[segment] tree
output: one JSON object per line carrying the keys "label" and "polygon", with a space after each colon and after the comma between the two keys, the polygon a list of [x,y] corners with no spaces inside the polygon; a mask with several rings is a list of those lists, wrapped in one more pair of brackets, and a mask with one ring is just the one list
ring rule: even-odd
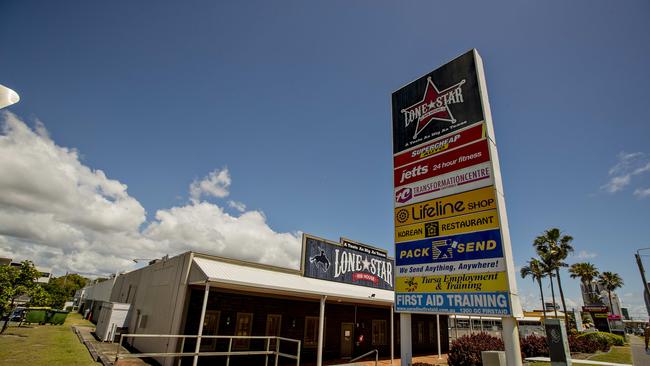
{"label": "tree", "polygon": [[557,280],[565,318],[565,322],[568,328],[569,321],[563,289],[561,283],[560,268],[569,266],[564,261],[568,256],[574,250],[571,244],[574,238],[568,235],[563,235],[559,229],[555,228],[552,228],[547,230],[541,235],[534,240],[534,245],[538,253],[544,253],[549,256],[548,261],[548,265],[554,269]]}
{"label": "tree", "polygon": [[[549,277],[551,288],[552,297],[554,314],[557,319],[557,309],[555,305],[556,304],[554,288],[553,279],[554,275],[554,268],[555,270],[553,258],[550,254],[542,252],[540,254],[539,252],[541,267],[544,273]],[[544,307],[544,313],[546,312],[546,308]]]}
{"label": "tree", "polygon": [[[23,261],[19,267],[9,266],[0,266],[0,312],[3,314],[10,311],[14,308],[14,303],[16,298],[22,295],[30,296],[34,294],[41,300],[40,296],[43,289],[34,282],[40,277],[40,273],[36,269],[31,261]],[[3,333],[6,329],[8,325],[8,319],[6,319],[0,332]]]}
{"label": "tree", "polygon": [[522,267],[520,271],[521,277],[525,278],[529,276],[538,283],[539,287],[542,304],[544,322],[546,322],[545,306],[544,299],[543,289],[542,284],[542,278],[546,276],[543,263],[537,259],[531,258],[527,263],[527,265]]}
{"label": "tree", "polygon": [[51,279],[45,288],[51,297],[51,306],[54,308],[62,308],[67,300],[68,302],[74,295],[76,291],[86,286],[88,279],[78,274],[66,274],[65,276],[57,277]]}
{"label": "tree", "polygon": [[594,297],[591,288],[592,281],[600,274],[596,267],[592,264],[588,262],[583,262],[581,263],[576,263],[570,266],[569,270],[571,278],[579,278],[584,287],[587,292],[587,296],[589,301],[593,304]]}
{"label": "tree", "polygon": [[598,283],[604,287],[608,292],[610,312],[613,314],[613,304],[611,294],[611,292],[616,290],[617,288],[621,288],[624,284],[623,280],[617,273],[609,272],[603,272],[598,278]]}

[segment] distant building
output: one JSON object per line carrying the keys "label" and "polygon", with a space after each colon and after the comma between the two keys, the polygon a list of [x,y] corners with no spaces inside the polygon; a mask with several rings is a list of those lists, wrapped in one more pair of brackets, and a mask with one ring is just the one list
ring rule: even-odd
{"label": "distant building", "polygon": [[[35,266],[36,270],[39,271],[40,276],[35,282],[42,284],[48,284],[52,277],[51,268],[44,268]],[[22,263],[18,262],[13,262],[11,258],[0,258],[0,265],[7,265],[15,267],[20,267]]]}
{"label": "distant building", "polygon": [[631,320],[629,313],[629,309],[627,307],[623,307],[622,309],[621,307],[622,313],[622,315],[625,320]]}
{"label": "distant building", "polygon": [[586,287],[582,282],[580,285],[581,293],[585,306],[596,305],[605,305],[611,308],[611,313],[615,315],[623,316],[622,308],[620,300],[618,296],[615,292],[612,292],[611,296],[613,304],[609,305],[609,296],[606,289],[595,281],[593,281]]}
{"label": "distant building", "polygon": [[73,307],[78,309],[78,311],[86,316],[90,320],[95,323],[97,322],[99,312],[103,303],[110,301],[111,292],[115,283],[116,277],[113,277],[109,279],[101,282],[94,282],[76,291],[73,300]]}
{"label": "distant building", "polygon": [[[224,258],[189,251],[174,257],[153,261],[148,266],[120,275],[114,281],[105,281],[112,287],[109,300],[101,290],[103,299],[99,300],[98,284],[79,293],[81,308],[96,308],[96,302],[104,302],[101,313],[92,316],[101,323],[106,317],[107,302],[130,306],[124,325],[118,325],[122,333],[158,335],[197,334],[202,323],[202,335],[239,336],[277,336],[300,341],[300,361],[314,364],[319,352],[325,360],[348,359],[375,350],[384,358],[399,352],[399,314],[393,312],[393,276],[394,260],[375,248],[354,248],[304,235],[301,270],[295,270]],[[413,354],[431,354],[437,352],[438,336],[442,352],[447,352],[449,344],[448,315],[412,314]],[[125,339],[125,344],[141,352],[194,352],[197,344],[192,340],[158,337]],[[232,350],[250,352],[249,356],[231,357],[230,366],[260,364],[254,353],[266,347],[260,339],[241,338],[232,340]],[[341,272],[339,258],[343,254],[356,255],[374,264],[367,268],[363,266]],[[202,353],[228,350],[228,339],[204,339],[200,346]],[[486,319],[476,324],[478,328],[499,330],[494,319]],[[223,364],[225,360],[200,357],[199,364]],[[156,361],[163,365],[176,365],[178,360],[157,357]],[[319,324],[323,324],[323,343],[319,346]],[[298,351],[285,342],[282,347],[290,346],[284,354]]]}

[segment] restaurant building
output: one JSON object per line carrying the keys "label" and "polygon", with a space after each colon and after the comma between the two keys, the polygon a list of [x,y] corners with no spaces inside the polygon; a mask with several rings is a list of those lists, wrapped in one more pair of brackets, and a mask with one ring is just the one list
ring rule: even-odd
{"label": "restaurant building", "polygon": [[[116,277],[110,298],[111,302],[131,304],[124,334],[197,335],[277,336],[301,341],[300,356],[301,364],[315,364],[320,360],[348,360],[375,349],[385,359],[399,353],[399,315],[393,313],[393,277],[394,261],[381,250],[345,239],[337,243],[304,234],[301,268],[296,270],[235,260],[193,252],[187,252],[177,256],[156,261],[145,267]],[[440,340],[438,344],[438,326],[435,315],[415,314],[412,318],[413,354],[435,354],[440,343],[442,353],[448,350],[448,328],[446,316],[440,316]],[[141,352],[195,352],[196,339],[163,338],[131,338],[127,344]],[[226,339],[202,339],[200,352],[239,351],[260,351],[267,347],[263,339],[234,339],[230,345]],[[258,364],[265,361],[263,356],[238,356],[230,358],[230,365]],[[226,356],[200,356],[198,364],[226,364]],[[162,365],[176,365],[177,358],[155,358]],[[296,344],[288,344],[282,353],[297,354]],[[182,364],[192,364],[192,357],[183,357]],[[319,348],[320,327],[323,323],[322,341]]]}

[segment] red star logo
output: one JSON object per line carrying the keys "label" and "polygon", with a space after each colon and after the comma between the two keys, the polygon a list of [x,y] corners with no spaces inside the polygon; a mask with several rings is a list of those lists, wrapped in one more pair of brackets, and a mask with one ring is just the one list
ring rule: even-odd
{"label": "red star logo", "polygon": [[432,120],[436,120],[455,123],[456,121],[447,105],[463,102],[461,86],[465,83],[464,79],[458,83],[447,88],[441,91],[437,89],[430,76],[427,80],[427,84],[424,95],[422,100],[411,106],[400,110],[404,114],[405,122],[405,127],[408,127],[411,122],[418,120],[413,138],[415,139],[421,131],[425,129]]}

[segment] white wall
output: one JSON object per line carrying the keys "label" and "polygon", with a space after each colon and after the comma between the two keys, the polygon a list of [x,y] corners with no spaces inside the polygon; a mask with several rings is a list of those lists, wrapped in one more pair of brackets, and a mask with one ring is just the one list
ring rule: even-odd
{"label": "white wall", "polygon": [[[185,282],[191,256],[189,252],[163,261],[161,261],[135,271],[124,274],[118,277],[110,297],[110,301],[132,304],[127,322],[128,334],[182,334],[180,329],[183,317],[185,298],[188,288]],[[139,338],[129,340],[130,344],[141,352],[172,352],[177,350],[175,340],[163,338]],[[166,365],[173,360],[159,358],[159,363]]]}

